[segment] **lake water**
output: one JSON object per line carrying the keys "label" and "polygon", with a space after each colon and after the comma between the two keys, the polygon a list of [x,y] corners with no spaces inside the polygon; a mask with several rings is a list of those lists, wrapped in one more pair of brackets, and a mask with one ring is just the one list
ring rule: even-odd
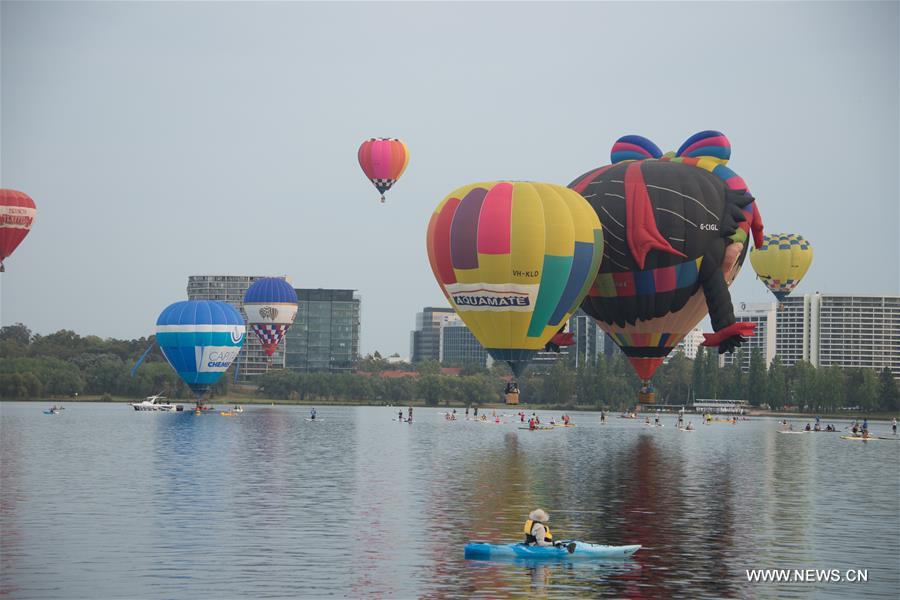
{"label": "lake water", "polygon": [[[137,413],[124,404],[69,403],[61,415],[43,415],[44,403],[1,403],[0,416],[0,597],[21,598],[493,597],[897,598],[900,582],[900,441],[849,442],[832,433],[781,435],[774,419],[702,426],[690,434],[676,430],[673,416],[664,416],[662,429],[613,416],[601,427],[598,413],[572,413],[577,427],[534,432],[518,430],[519,423],[446,422],[438,409],[415,408],[413,425],[396,422],[397,408],[321,407],[318,422],[308,422],[306,407],[248,406],[235,418],[187,413]],[[462,549],[467,540],[518,541],[526,514],[537,506],[548,510],[556,538],[645,546],[630,561],[541,563],[466,561]],[[746,568],[867,569],[868,583],[747,583]],[[890,426],[877,422],[873,431],[887,436]]]}

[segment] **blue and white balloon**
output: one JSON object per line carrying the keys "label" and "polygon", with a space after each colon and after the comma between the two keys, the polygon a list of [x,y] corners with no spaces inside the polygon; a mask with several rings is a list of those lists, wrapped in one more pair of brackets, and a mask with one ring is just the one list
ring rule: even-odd
{"label": "blue and white balloon", "polygon": [[246,330],[243,317],[237,309],[224,302],[200,300],[175,302],[164,309],[157,320],[156,340],[168,362],[199,398],[208,391],[228,368],[238,355],[244,342]]}
{"label": "blue and white balloon", "polygon": [[284,278],[262,278],[257,280],[250,286],[245,294],[243,307],[250,327],[257,335],[266,354],[271,357],[274,353],[286,332],[294,321],[298,308],[298,298],[293,287]]}

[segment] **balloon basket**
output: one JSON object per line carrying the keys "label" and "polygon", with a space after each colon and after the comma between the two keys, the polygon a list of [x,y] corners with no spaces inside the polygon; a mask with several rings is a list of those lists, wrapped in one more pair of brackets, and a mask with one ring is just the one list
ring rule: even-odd
{"label": "balloon basket", "polygon": [[642,405],[651,404],[655,404],[655,391],[642,391],[644,390],[638,392],[638,404]]}
{"label": "balloon basket", "polygon": [[509,392],[505,394],[505,405],[519,405],[519,391]]}

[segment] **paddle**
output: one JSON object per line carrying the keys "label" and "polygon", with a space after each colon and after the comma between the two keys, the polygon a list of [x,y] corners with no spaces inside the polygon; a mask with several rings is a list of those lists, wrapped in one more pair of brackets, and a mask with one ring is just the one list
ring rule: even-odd
{"label": "paddle", "polygon": [[565,548],[569,554],[573,554],[576,548],[576,542],[568,542],[560,541],[553,545],[559,548]]}

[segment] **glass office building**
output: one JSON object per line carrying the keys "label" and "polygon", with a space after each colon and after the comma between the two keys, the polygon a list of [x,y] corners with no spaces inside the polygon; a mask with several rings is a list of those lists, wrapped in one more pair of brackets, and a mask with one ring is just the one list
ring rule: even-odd
{"label": "glass office building", "polygon": [[359,357],[360,308],[361,298],[354,290],[321,289],[296,289],[298,297],[298,311],[294,324],[285,336],[286,344],[285,367],[298,372],[327,371],[334,372],[351,372]]}

